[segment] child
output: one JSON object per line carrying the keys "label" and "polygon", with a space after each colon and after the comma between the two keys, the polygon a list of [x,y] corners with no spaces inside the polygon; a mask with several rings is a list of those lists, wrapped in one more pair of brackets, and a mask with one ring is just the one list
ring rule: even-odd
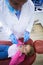
{"label": "child", "polygon": [[[34,51],[33,47],[31,47],[29,44],[26,44],[26,45],[23,44],[19,41],[19,45],[18,44],[16,48],[14,48],[15,44],[12,45],[11,47],[9,48],[9,58],[12,55],[12,58],[9,65],[18,65],[20,62],[24,61],[25,55],[30,55],[34,53],[33,51]],[[14,52],[13,48],[17,50],[13,55],[12,52]],[[10,50],[12,50],[11,52]],[[32,53],[30,54],[30,53]],[[17,48],[17,49],[16,49]]]}

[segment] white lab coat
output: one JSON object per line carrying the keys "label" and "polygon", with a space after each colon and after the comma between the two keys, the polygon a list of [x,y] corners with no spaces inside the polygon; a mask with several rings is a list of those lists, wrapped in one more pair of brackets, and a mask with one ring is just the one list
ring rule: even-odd
{"label": "white lab coat", "polygon": [[5,28],[6,33],[7,31],[8,36],[13,32],[17,38],[23,37],[25,31],[31,32],[33,26],[34,20],[34,5],[31,0],[28,0],[22,7],[20,16],[19,21],[16,15],[14,14],[16,13],[13,14],[10,12],[6,4],[3,6],[2,4],[3,8],[3,11],[1,12],[3,20],[2,20],[4,24]]}

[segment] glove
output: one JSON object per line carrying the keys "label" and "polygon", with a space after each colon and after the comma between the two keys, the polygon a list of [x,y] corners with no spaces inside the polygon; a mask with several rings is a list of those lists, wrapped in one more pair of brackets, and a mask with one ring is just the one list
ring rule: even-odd
{"label": "glove", "polygon": [[17,44],[18,42],[14,34],[12,34],[11,33],[10,38],[13,44]]}
{"label": "glove", "polygon": [[24,42],[28,41],[30,38],[30,33],[26,31],[24,34]]}

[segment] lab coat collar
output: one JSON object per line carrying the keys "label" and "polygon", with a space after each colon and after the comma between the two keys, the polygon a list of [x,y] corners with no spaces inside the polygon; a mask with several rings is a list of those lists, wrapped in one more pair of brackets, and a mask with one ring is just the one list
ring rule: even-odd
{"label": "lab coat collar", "polygon": [[10,4],[8,0],[5,0],[5,2],[11,13],[19,13],[19,10],[14,9]]}

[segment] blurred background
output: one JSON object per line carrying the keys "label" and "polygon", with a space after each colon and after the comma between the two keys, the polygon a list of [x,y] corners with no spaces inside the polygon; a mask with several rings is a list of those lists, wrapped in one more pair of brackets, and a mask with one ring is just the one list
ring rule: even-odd
{"label": "blurred background", "polygon": [[[37,40],[43,40],[43,0],[32,0],[35,6],[35,15],[34,13],[35,17],[34,20],[35,22],[31,33],[31,37],[34,41]],[[34,63],[32,64],[35,65],[43,65],[43,54],[37,54],[37,57]]]}

